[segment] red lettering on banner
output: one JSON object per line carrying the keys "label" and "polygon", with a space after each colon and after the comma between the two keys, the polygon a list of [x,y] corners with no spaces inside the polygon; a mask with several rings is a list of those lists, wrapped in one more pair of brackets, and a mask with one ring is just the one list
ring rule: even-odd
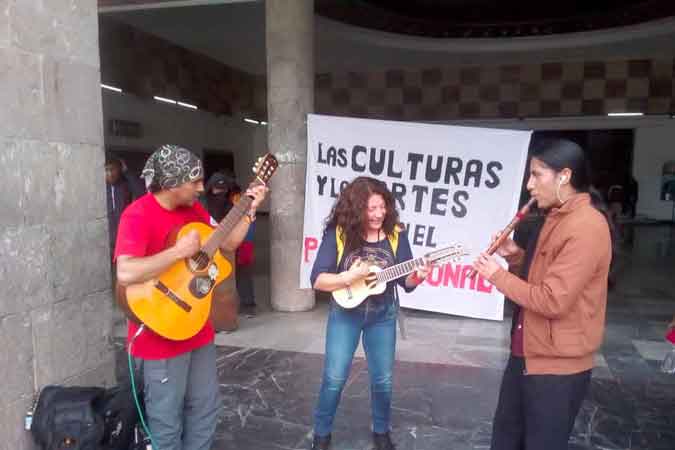
{"label": "red lettering on banner", "polygon": [[304,260],[305,262],[309,262],[309,252],[312,251],[316,250],[318,247],[318,241],[316,238],[312,237],[306,237],[304,241]]}
{"label": "red lettering on banner", "polygon": [[458,265],[447,264],[440,266],[434,266],[424,282],[433,287],[444,287],[451,286],[456,289],[471,290],[487,293],[491,293],[493,289],[493,285],[489,283],[486,279],[479,275],[472,278],[466,277],[473,267],[470,265]]}
{"label": "red lettering on banner", "polygon": [[425,282],[432,286],[436,287],[441,284],[442,275],[443,271],[441,266],[433,266],[430,272],[427,276]]}
{"label": "red lettering on banner", "polygon": [[479,292],[490,293],[492,292],[493,286],[493,285],[486,281],[484,277],[478,275],[477,280],[477,289]]}

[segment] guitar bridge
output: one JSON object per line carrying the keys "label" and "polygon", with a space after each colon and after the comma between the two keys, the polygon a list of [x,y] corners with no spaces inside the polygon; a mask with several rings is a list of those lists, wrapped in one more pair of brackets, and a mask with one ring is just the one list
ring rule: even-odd
{"label": "guitar bridge", "polygon": [[179,297],[165,285],[160,281],[155,284],[155,288],[157,289],[165,295],[171,300],[179,307],[185,311],[189,313],[193,308],[187,303]]}

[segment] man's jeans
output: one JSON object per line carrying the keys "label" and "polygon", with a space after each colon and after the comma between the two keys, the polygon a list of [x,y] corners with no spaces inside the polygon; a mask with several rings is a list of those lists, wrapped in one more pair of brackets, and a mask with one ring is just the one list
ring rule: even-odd
{"label": "man's jeans", "polygon": [[343,388],[349,376],[353,356],[361,336],[367,360],[370,379],[371,403],[373,430],[378,433],[389,432],[392,389],[392,371],[395,357],[397,302],[376,301],[366,300],[361,306],[351,310],[342,308],[333,302],[331,306],[327,325],[325,359],[322,384],[315,413],[314,432],[316,436],[326,436],[331,432],[335,415]]}
{"label": "man's jeans", "polygon": [[141,362],[144,381],[144,395],[147,420],[153,439],[159,450],[209,450],[213,441],[217,420],[218,410],[221,405],[216,370],[216,353],[212,343],[195,350],[170,359],[152,360],[136,359],[137,363]]}

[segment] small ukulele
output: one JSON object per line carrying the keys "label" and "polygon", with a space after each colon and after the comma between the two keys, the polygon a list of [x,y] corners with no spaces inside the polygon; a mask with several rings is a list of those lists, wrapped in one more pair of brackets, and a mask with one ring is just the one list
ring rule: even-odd
{"label": "small ukulele", "polygon": [[339,305],[344,308],[355,308],[371,295],[381,294],[385,291],[387,283],[407,275],[427,264],[436,265],[451,261],[455,262],[459,261],[462,257],[468,254],[463,248],[461,244],[456,244],[428,253],[421,257],[409,260],[384,269],[371,265],[369,274],[365,277],[351,284],[350,286],[333,291],[332,296]]}

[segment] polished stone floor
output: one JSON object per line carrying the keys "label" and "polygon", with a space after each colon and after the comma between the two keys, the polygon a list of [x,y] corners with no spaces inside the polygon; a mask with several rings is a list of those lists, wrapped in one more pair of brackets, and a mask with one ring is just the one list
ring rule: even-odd
{"label": "polished stone floor", "polygon": [[[570,445],[571,449],[618,449],[675,450],[675,376],[658,372],[659,363],[671,346],[663,340],[665,328],[675,312],[675,231],[671,226],[637,226],[619,254],[615,288],[609,297],[605,343],[597,357],[590,391],[578,418]],[[508,355],[509,318],[502,322],[481,321],[408,310],[408,337],[398,343],[393,406],[393,436],[399,450],[454,449],[489,449],[492,419],[503,367]],[[240,330],[217,336],[219,376],[224,403],[214,449],[264,450],[309,448],[311,436],[311,418],[321,374],[326,305],[321,302],[315,310],[307,313],[281,314],[266,310],[252,318],[243,317]],[[335,450],[370,450],[370,416],[367,371],[360,348],[336,418],[333,442]],[[259,301],[264,304],[265,280],[260,278]]]}

